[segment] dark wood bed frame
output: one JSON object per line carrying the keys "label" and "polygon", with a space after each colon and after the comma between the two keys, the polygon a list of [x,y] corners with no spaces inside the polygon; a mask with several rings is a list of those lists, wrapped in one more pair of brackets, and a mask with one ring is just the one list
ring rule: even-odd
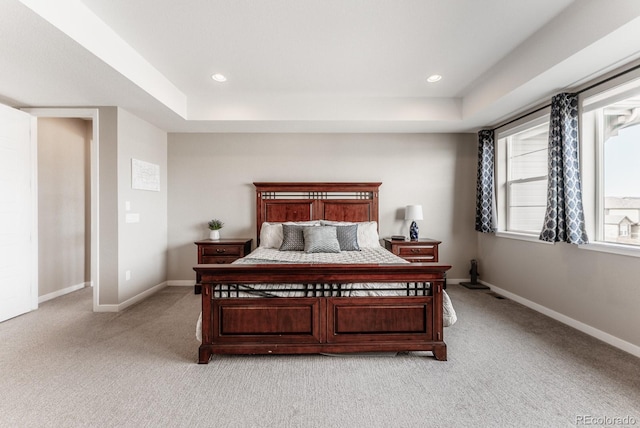
{"label": "dark wood bed frame", "polygon": [[[446,345],[443,338],[443,287],[447,271],[451,266],[438,263],[400,263],[396,264],[265,264],[196,265],[194,269],[202,279],[202,343],[199,349],[199,363],[207,364],[213,354],[282,354],[402,351],[431,351],[437,360],[446,360]],[[263,222],[303,221],[319,219],[339,221],[378,221],[378,189],[381,183],[255,183],[257,199],[257,238]],[[217,284],[351,284],[365,282],[388,283],[429,283],[428,295],[397,297],[324,297],[254,298],[219,298],[213,293]]]}

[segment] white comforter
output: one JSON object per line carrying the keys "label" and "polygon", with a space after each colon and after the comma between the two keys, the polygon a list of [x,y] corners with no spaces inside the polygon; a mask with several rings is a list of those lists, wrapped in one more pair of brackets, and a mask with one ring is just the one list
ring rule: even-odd
{"label": "white comforter", "polygon": [[397,256],[380,246],[378,247],[367,247],[363,248],[359,251],[342,251],[338,253],[307,253],[303,251],[281,251],[277,249],[259,247],[245,257],[234,262],[248,264],[259,262],[296,263],[335,263],[346,264],[389,263],[408,263],[407,261]]}

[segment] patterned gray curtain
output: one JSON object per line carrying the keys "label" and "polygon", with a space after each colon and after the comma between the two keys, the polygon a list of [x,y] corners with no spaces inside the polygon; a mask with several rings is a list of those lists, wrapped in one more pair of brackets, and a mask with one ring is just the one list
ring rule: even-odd
{"label": "patterned gray curtain", "polygon": [[540,240],[551,242],[566,242],[574,244],[583,244],[588,242],[585,226],[582,198],[579,164],[578,111],[578,94],[563,93],[552,97],[549,134],[547,205],[543,227],[540,236]]}
{"label": "patterned gray curtain", "polygon": [[494,195],[494,159],[495,155],[494,146],[494,130],[483,130],[478,133],[478,158],[476,215],[475,230],[484,233],[491,233],[496,231]]}

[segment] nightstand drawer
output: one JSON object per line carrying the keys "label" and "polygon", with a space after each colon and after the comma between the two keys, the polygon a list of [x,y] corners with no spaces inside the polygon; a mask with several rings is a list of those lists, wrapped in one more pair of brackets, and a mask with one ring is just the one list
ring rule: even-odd
{"label": "nightstand drawer", "polygon": [[203,256],[202,259],[202,264],[229,264],[238,259],[238,257],[236,256]]}
{"label": "nightstand drawer", "polygon": [[432,262],[436,261],[434,256],[424,257],[411,257],[405,256],[404,259],[410,262],[415,263],[425,263]]}
{"label": "nightstand drawer", "polygon": [[427,238],[421,238],[417,240],[396,240],[385,238],[384,241],[385,248],[394,254],[410,262],[438,262],[438,249],[441,241],[439,241]]}
{"label": "nightstand drawer", "polygon": [[203,259],[209,256],[215,257],[232,256],[240,256],[244,255],[244,245],[214,245],[210,245],[202,246],[201,248]]}
{"label": "nightstand drawer", "polygon": [[433,259],[435,255],[436,251],[436,247],[433,245],[426,245],[424,246],[400,246],[398,249],[398,255],[404,258],[408,257],[412,257],[429,258]]}

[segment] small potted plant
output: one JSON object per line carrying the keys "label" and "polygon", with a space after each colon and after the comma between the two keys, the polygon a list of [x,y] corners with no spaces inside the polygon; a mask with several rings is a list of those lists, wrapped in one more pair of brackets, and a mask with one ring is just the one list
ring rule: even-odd
{"label": "small potted plant", "polygon": [[210,230],[210,239],[214,240],[218,240],[220,239],[220,235],[219,230],[225,225],[222,221],[217,219],[213,219],[208,222],[208,227]]}

